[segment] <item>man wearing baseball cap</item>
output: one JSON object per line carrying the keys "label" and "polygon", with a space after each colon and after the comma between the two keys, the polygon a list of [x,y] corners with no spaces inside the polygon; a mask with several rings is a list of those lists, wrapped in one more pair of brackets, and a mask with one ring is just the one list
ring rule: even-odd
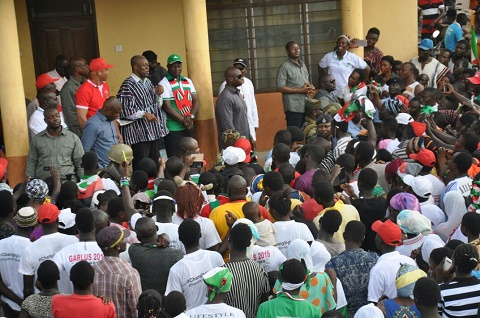
{"label": "man wearing baseball cap", "polygon": [[368,288],[368,301],[377,303],[382,296],[386,296],[389,298],[394,298],[398,295],[395,285],[396,274],[401,264],[417,265],[412,258],[402,255],[394,249],[402,243],[402,232],[399,226],[390,220],[384,222],[377,220],[372,224],[371,228],[376,234],[375,240],[377,248],[381,254],[375,266],[371,269]]}
{"label": "man wearing baseball cap", "polygon": [[[23,296],[26,297],[34,293],[34,278],[40,264],[43,260],[50,259],[59,251],[66,246],[78,242],[78,238],[72,235],[63,234],[58,232],[59,223],[58,218],[60,211],[56,205],[49,203],[45,203],[38,208],[38,222],[42,228],[43,234],[39,239],[27,246],[26,250],[20,260],[19,273],[23,274],[24,278]],[[63,270],[60,275],[60,280],[58,286],[61,293],[69,292],[70,288],[70,281],[67,273]]]}
{"label": "man wearing baseball cap", "polygon": [[437,88],[437,84],[443,76],[448,73],[449,69],[435,58],[431,57],[431,52],[434,46],[433,40],[424,37],[421,41],[418,47],[418,57],[414,58],[410,60],[420,72],[420,74],[426,74],[429,78],[429,82],[428,87]]}
{"label": "man wearing baseball cap", "polygon": [[82,130],[85,125],[87,120],[94,115],[95,115],[98,110],[101,109],[105,101],[110,95],[110,90],[108,85],[106,82],[109,75],[109,69],[115,66],[107,63],[102,57],[91,60],[89,67],[90,69],[89,79],[79,87],[76,93],[76,108],[78,124]]}
{"label": "man wearing baseball cap", "polygon": [[[3,312],[8,317],[19,316],[21,308],[20,305],[23,299],[23,275],[18,272],[20,259],[25,252],[26,248],[31,244],[29,237],[37,223],[37,212],[31,207],[24,207],[18,211],[15,220],[17,227],[16,234],[4,239],[0,240],[0,251],[3,251],[0,255],[0,277],[3,283],[9,292],[2,292],[1,299],[3,303]],[[13,199],[10,194],[11,201],[3,200],[2,205],[13,207]]]}
{"label": "man wearing baseball cap", "polygon": [[181,58],[178,54],[171,54],[167,60],[167,75],[161,80],[160,84],[165,89],[162,95],[163,101],[162,109],[167,114],[166,123],[169,133],[164,139],[168,157],[178,155],[178,149],[177,145],[182,137],[195,137],[194,132],[194,123],[199,105],[197,94],[192,80],[181,75],[183,62]]}
{"label": "man wearing baseball cap", "polygon": [[95,279],[92,286],[92,293],[95,295],[104,295],[113,300],[117,313],[117,317],[127,318],[128,317],[136,317],[137,310],[136,309],[138,299],[142,291],[139,272],[128,263],[118,256],[126,250],[126,243],[125,238],[130,237],[130,232],[125,229],[123,230],[115,226],[108,226],[100,231],[96,237],[97,243],[104,255],[103,259],[93,264],[95,272]]}
{"label": "man wearing baseball cap", "polygon": [[[253,83],[246,76],[248,72],[248,61],[242,58],[236,58],[233,62],[233,67],[234,67],[240,70],[243,76],[244,82],[238,89],[240,90],[240,95],[244,98],[247,108],[247,115],[249,126],[250,135],[251,137],[252,149],[255,150],[256,144],[256,130],[259,126],[258,113]],[[225,80],[220,86],[218,94],[220,94],[224,89],[226,84]]]}
{"label": "man wearing baseball cap", "polygon": [[430,173],[436,164],[436,158],[435,154],[432,150],[424,148],[417,153],[413,153],[409,155],[409,158],[415,160],[415,162],[421,165],[422,167],[421,171],[417,174],[423,176],[431,182],[432,186],[431,196],[432,196],[435,205],[439,204],[441,194],[445,187],[445,185],[440,179],[440,178]]}
{"label": "man wearing baseball cap", "polygon": [[37,95],[35,99],[30,102],[27,106],[27,122],[29,121],[32,114],[38,109],[40,104],[38,99],[38,95],[42,93],[53,93],[57,94],[55,83],[59,78],[53,78],[46,73],[45,73],[38,76],[35,84],[37,91]]}

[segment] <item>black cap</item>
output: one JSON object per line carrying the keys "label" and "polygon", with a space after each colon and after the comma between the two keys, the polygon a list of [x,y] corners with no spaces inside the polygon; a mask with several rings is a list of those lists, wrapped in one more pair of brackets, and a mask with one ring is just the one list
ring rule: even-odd
{"label": "black cap", "polygon": [[244,66],[244,67],[248,67],[247,65],[247,61],[243,60],[245,59],[240,58],[236,58],[233,63],[234,65],[236,64],[240,64]]}
{"label": "black cap", "polygon": [[393,84],[399,84],[404,85],[404,81],[399,77],[393,77],[391,78],[385,83],[389,86]]}
{"label": "black cap", "polygon": [[333,118],[332,117],[331,115],[327,114],[322,114],[317,118],[316,122],[317,126],[318,124],[322,124],[331,123]]}

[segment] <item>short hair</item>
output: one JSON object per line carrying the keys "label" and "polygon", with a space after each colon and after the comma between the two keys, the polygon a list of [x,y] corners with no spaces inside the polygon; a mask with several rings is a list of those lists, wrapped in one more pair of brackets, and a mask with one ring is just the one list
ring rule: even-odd
{"label": "short hair", "polygon": [[180,241],[184,244],[185,248],[194,247],[198,245],[201,237],[201,229],[199,224],[194,220],[189,218],[185,218],[179,227],[178,232]]}
{"label": "short hair", "polygon": [[278,173],[282,176],[284,184],[290,184],[295,178],[295,169],[290,163],[286,162],[285,162],[278,167]]}
{"label": "short hair", "polygon": [[143,56],[149,61],[157,60],[157,56],[153,51],[149,50],[142,52],[142,56]]}
{"label": "short hair", "polygon": [[379,149],[377,152],[376,159],[387,163],[393,160],[392,154],[387,150],[385,149]]}
{"label": "short hair", "polygon": [[199,178],[199,184],[205,185],[212,184],[214,189],[218,186],[218,182],[217,178],[214,173],[210,172],[211,171],[207,171],[203,173],[202,173]]}
{"label": "short hair", "polygon": [[164,190],[168,191],[172,196],[175,195],[177,187],[175,183],[171,180],[162,180],[157,186],[157,191]]}
{"label": "short hair", "polygon": [[274,137],[274,142],[277,143],[283,143],[289,146],[290,146],[292,142],[292,138],[291,133],[287,130],[278,130]]}
{"label": "short hair", "polygon": [[78,210],[75,217],[75,223],[77,228],[80,233],[87,233],[93,231],[95,228],[95,219],[92,211],[88,208],[83,208],[79,210]]}
{"label": "short hair", "polygon": [[333,200],[334,200],[334,196],[335,192],[333,188],[331,183],[329,182],[321,181],[323,182],[317,182],[313,184],[313,190],[314,198],[321,201],[322,202],[329,202]]}
{"label": "short hair", "polygon": [[335,125],[337,130],[342,132],[344,133],[348,132],[348,123],[344,121],[338,122],[335,119]]}
{"label": "short hair", "polygon": [[462,244],[457,247],[454,252],[453,255],[455,261],[456,269],[459,273],[466,274],[470,272],[477,267],[478,263],[479,254],[476,248],[469,244]]}
{"label": "short hair", "polygon": [[355,153],[361,158],[364,160],[371,160],[373,159],[374,151],[375,151],[374,147],[370,142],[364,141],[360,141],[355,149]]}
{"label": "short hair", "polygon": [[[476,73],[474,69],[466,69],[461,73],[467,75],[470,77],[473,77],[475,74]],[[451,95],[446,95],[449,96]]]}
{"label": "short hair", "polygon": [[458,21],[456,22],[460,22],[462,21],[466,22],[467,20],[467,15],[464,13],[459,13],[457,16],[456,20]]}
{"label": "short hair", "polygon": [[2,190],[1,192],[0,190],[0,203],[1,201],[0,208],[0,217],[5,218],[6,218],[11,215],[14,211],[13,210],[13,196],[10,192],[6,190]]}
{"label": "short hair", "polygon": [[462,143],[465,149],[466,150],[471,153],[478,149],[478,145],[480,141],[480,137],[477,135],[471,132],[464,132],[460,137],[462,141]]}
{"label": "short hair", "polygon": [[287,145],[283,143],[278,143],[274,145],[272,152],[272,157],[273,157],[280,162],[284,163],[289,162],[290,156],[290,147]]}
{"label": "short hair", "polygon": [[328,233],[332,235],[338,231],[340,226],[342,222],[342,216],[340,212],[337,210],[334,209],[330,210],[326,211],[328,212],[323,213],[323,217],[319,220],[320,226],[321,229]]}
{"label": "short hair", "polygon": [[287,51],[289,50],[292,45],[293,45],[298,43],[294,41],[288,41],[290,42],[286,43],[285,48]]}
{"label": "short hair", "polygon": [[110,218],[111,219],[112,219],[116,218],[119,214],[121,212],[125,210],[123,202],[123,199],[120,197],[115,197],[108,201],[107,212]]}
{"label": "short hair", "polygon": [[320,163],[323,159],[325,155],[325,151],[323,147],[319,145],[311,145],[307,151],[307,153],[309,156],[315,163],[320,164]]}
{"label": "short hair", "polygon": [[279,215],[283,216],[287,216],[291,211],[291,206],[292,204],[290,198],[282,193],[273,193],[268,202],[270,208],[276,211]]}
{"label": "short hair", "polygon": [[290,133],[292,142],[298,141],[302,141],[305,139],[305,135],[301,129],[299,127],[295,126],[288,126],[287,129]]}
{"label": "short hair", "polygon": [[475,237],[479,237],[480,235],[480,214],[476,213],[465,213],[462,219],[462,223],[461,224],[469,233],[471,235]]}
{"label": "short hair", "polygon": [[465,243],[457,239],[450,239],[445,245],[445,247],[447,247],[451,249],[453,251],[460,245],[464,244]]}
{"label": "short hair", "polygon": [[305,264],[298,260],[294,258],[293,259],[289,259],[284,262],[280,267],[280,271],[279,276],[281,277],[281,281],[290,283],[294,284],[298,284],[304,282],[306,275],[306,271]]}
{"label": "short hair", "polygon": [[441,299],[440,287],[437,282],[430,278],[426,277],[422,277],[416,281],[413,291],[414,298],[417,305],[428,307],[437,307]]}
{"label": "short hair", "polygon": [[162,295],[157,291],[153,289],[149,289],[144,291],[143,291],[139,297],[137,305],[138,317],[144,317],[159,316],[162,308]]}
{"label": "short hair", "polygon": [[237,250],[238,251],[245,251],[248,246],[250,246],[250,242],[252,238],[252,232],[250,228],[247,224],[243,223],[239,223],[231,228],[229,241],[231,242],[233,249]]}
{"label": "short hair", "polygon": [[320,169],[316,170],[312,177],[312,184],[322,181],[329,181],[331,177],[329,172],[327,170],[323,168],[318,168]]}
{"label": "short hair", "polygon": [[157,177],[158,169],[157,165],[154,160],[148,157],[141,159],[139,163],[138,164],[137,170],[142,170],[146,172],[148,176],[148,178],[155,178]]}
{"label": "short hair", "polygon": [[89,170],[96,169],[98,165],[98,158],[97,154],[93,151],[87,151],[89,152],[85,152],[81,159],[82,163],[82,167],[87,170]]}
{"label": "short hair", "polygon": [[37,272],[37,278],[40,282],[41,283],[43,288],[46,289],[54,288],[56,286],[57,282],[60,278],[60,274],[59,269],[55,262],[51,260],[44,260],[39,266]]}
{"label": "short hair", "polygon": [[275,192],[283,190],[283,179],[279,172],[271,171],[267,173],[266,173],[263,178],[263,184],[264,188],[268,188],[272,191]]}
{"label": "short hair", "polygon": [[339,156],[336,161],[336,164],[340,165],[345,171],[351,174],[354,171],[355,167],[355,158],[353,155],[345,153]]}
{"label": "short hair", "polygon": [[430,259],[438,266],[442,261],[445,257],[447,257],[451,259],[453,254],[453,250],[447,247],[442,247],[434,249],[433,249],[430,255]]}
{"label": "short hair", "polygon": [[359,79],[361,82],[365,81],[366,76],[366,72],[365,70],[360,68],[357,68],[353,70],[352,73],[356,73],[359,74]]}
{"label": "short hair", "polygon": [[71,269],[70,274],[70,279],[75,289],[81,290],[85,290],[89,288],[89,286],[93,283],[94,279],[95,272],[92,266],[86,261],[80,261],[74,265]]}
{"label": "short hair", "polygon": [[370,33],[375,34],[379,36],[380,36],[380,30],[378,28],[374,27],[373,27],[369,29],[367,33],[367,34]]}
{"label": "short hair", "polygon": [[360,172],[358,176],[358,183],[360,183],[362,187],[366,189],[367,190],[373,190],[377,184],[378,179],[378,175],[376,171],[371,168],[363,168]]}
{"label": "short hair", "polygon": [[142,170],[136,170],[132,173],[131,178],[131,183],[137,187],[137,190],[140,190],[147,189],[148,185],[148,173]]}
{"label": "short hair", "polygon": [[472,165],[473,159],[472,155],[467,151],[464,151],[460,150],[455,152],[459,154],[457,155],[453,158],[453,163],[457,166],[458,172],[465,175]]}
{"label": "short hair", "polygon": [[165,171],[169,173],[171,176],[175,176],[179,175],[183,168],[183,164],[181,160],[177,157],[175,156],[170,156],[165,163]]}
{"label": "short hair", "polygon": [[[165,190],[161,190],[156,193],[153,200],[152,201],[153,211],[157,214],[164,214],[173,213],[175,210],[175,202],[173,201],[173,196],[171,193]],[[164,199],[160,199],[156,200],[155,199],[161,196],[166,196],[172,198],[172,199],[172,200]]]}
{"label": "short hair", "polygon": [[386,118],[382,119],[382,124],[385,130],[386,129],[387,129],[392,132],[396,132],[398,129],[398,123],[395,117],[391,116],[387,116]]}
{"label": "short hair", "polygon": [[145,58],[146,60],[146,57],[141,55],[136,55],[131,58],[130,63],[131,67],[135,66],[139,61],[140,60]]}
{"label": "short hair", "polygon": [[185,311],[186,309],[186,300],[184,296],[181,292],[173,290],[165,298],[165,305],[164,309],[166,313],[170,315],[171,317],[175,317],[179,315]]}
{"label": "short hair", "polygon": [[351,220],[353,221],[348,222],[345,228],[344,234],[345,240],[352,242],[362,243],[365,237],[366,232],[366,228],[364,224],[362,222],[355,220]]}
{"label": "short hair", "polygon": [[[395,61],[393,57],[394,56],[386,55],[381,58],[381,61],[385,61],[389,63],[393,69],[395,66]],[[403,63],[402,64],[403,66]]]}

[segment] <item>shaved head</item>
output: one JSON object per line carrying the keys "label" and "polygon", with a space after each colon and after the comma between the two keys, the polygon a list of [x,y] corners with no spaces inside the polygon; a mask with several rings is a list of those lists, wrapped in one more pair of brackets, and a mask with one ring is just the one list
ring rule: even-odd
{"label": "shaved head", "polygon": [[225,80],[228,80],[229,77],[235,77],[241,74],[241,70],[240,72],[236,67],[229,67],[225,70],[224,74]]}
{"label": "shaved head", "polygon": [[242,176],[236,175],[230,178],[227,185],[228,189],[229,195],[246,195],[247,182],[246,181]]}
{"label": "shaved head", "polygon": [[138,240],[143,241],[149,239],[156,235],[157,235],[157,231],[155,222],[154,220],[150,218],[143,217],[139,219],[138,219],[135,225],[135,230],[137,234]]}
{"label": "shaved head", "polygon": [[93,210],[93,214],[95,222],[95,228],[96,234],[104,228],[108,226],[109,226],[109,215],[104,211],[97,209],[95,210]]}

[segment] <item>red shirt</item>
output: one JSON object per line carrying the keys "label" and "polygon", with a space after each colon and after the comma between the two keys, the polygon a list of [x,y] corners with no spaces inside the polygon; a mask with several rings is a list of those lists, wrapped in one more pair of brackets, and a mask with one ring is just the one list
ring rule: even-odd
{"label": "red shirt", "polygon": [[105,101],[110,95],[109,85],[105,81],[99,86],[95,84],[90,80],[85,81],[78,89],[76,93],[76,108],[84,109],[88,109],[87,116],[86,115],[87,120],[96,114],[98,110],[102,108]]}
{"label": "red shirt", "polygon": [[312,220],[323,210],[323,206],[318,204],[315,199],[312,198],[303,203],[302,206],[304,212],[304,216],[306,220]]}
{"label": "red shirt", "polygon": [[52,312],[54,317],[59,318],[82,318],[86,317],[95,318],[116,318],[116,310],[113,302],[111,302],[107,305],[103,304],[101,299],[93,295],[79,295],[75,294],[69,295],[62,295],[58,294],[53,297],[52,304]]}

